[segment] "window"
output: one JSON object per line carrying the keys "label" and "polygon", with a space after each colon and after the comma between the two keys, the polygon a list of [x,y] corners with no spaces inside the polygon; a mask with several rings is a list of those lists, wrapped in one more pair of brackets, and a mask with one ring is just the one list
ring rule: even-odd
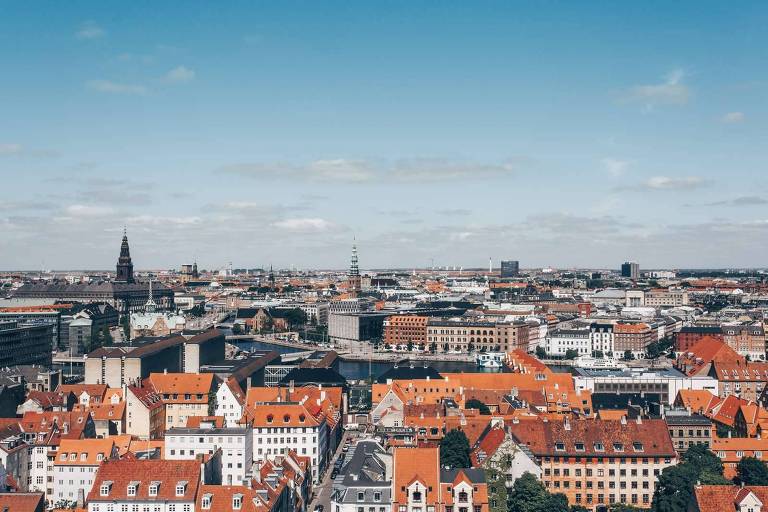
{"label": "window", "polygon": [[175,492],[176,490],[176,496],[182,496],[185,494],[186,486],[186,482],[179,482],[176,487]]}
{"label": "window", "polygon": [[622,452],[624,451],[623,444],[621,443],[614,443],[613,446],[614,451],[618,452]]}
{"label": "window", "polygon": [[138,484],[135,482],[130,482],[127,488],[127,496],[136,496]]}
{"label": "window", "polygon": [[563,442],[556,442],[555,445],[555,450],[558,451],[565,451],[565,446]]}
{"label": "window", "polygon": [[364,492],[358,492],[357,495],[357,501],[364,501]]}
{"label": "window", "polygon": [[242,503],[242,498],[243,498],[242,494],[236,494],[234,496],[233,494],[232,504],[232,509],[237,510],[241,509]]}
{"label": "window", "polygon": [[111,482],[106,481],[105,483],[104,481],[100,487],[100,496],[108,496],[110,491],[111,486]]}
{"label": "window", "polygon": [[202,509],[210,509],[211,507],[212,494],[205,494],[202,499],[201,503]]}
{"label": "window", "polygon": [[636,441],[634,442],[633,443],[633,447],[634,451],[638,452],[642,452],[643,450],[643,444],[640,442]]}
{"label": "window", "polygon": [[594,450],[597,452],[603,452],[604,450],[604,446],[602,443],[598,442],[597,442],[595,443],[594,444]]}
{"label": "window", "polygon": [[154,497],[158,495],[158,493],[160,482],[154,481],[150,484],[148,491],[149,495],[150,496]]}
{"label": "window", "polygon": [[374,495],[374,501],[381,501],[381,493],[379,492],[375,492]]}
{"label": "window", "polygon": [[576,442],[575,445],[575,450],[578,451],[585,451],[585,447],[583,442]]}

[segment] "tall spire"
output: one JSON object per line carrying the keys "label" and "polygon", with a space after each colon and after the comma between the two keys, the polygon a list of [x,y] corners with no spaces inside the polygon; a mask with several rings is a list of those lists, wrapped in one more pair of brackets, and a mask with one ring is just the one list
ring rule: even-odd
{"label": "tall spire", "polygon": [[153,299],[152,277],[150,276],[149,280],[148,297],[147,301],[145,304],[145,312],[150,313],[155,312],[157,306]]}
{"label": "tall spire", "polygon": [[348,286],[351,297],[356,297],[361,290],[361,278],[359,270],[358,255],[355,241],[353,237],[352,256],[351,254],[350,266],[348,274]]}
{"label": "tall spire", "polygon": [[130,254],[126,228],[124,227],[123,235],[120,252],[116,267],[116,282],[133,283],[134,281],[133,270],[133,266]]}

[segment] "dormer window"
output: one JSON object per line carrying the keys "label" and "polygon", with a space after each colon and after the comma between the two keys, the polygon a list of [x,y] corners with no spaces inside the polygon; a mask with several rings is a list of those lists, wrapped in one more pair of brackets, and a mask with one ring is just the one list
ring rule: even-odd
{"label": "dormer window", "polygon": [[601,443],[598,442],[594,443],[594,450],[597,452],[603,452],[604,450],[604,445]]}
{"label": "dormer window", "polygon": [[378,502],[381,501],[381,493],[379,492],[374,492],[374,501]]}
{"label": "dormer window", "polygon": [[98,461],[102,461],[104,458],[104,454],[100,453],[98,453],[96,457],[97,462]]}
{"label": "dormer window", "polygon": [[283,418],[284,423],[289,423],[290,421],[290,415],[286,414],[285,414]]}
{"label": "dormer window", "polygon": [[614,443],[613,446],[614,451],[617,452],[623,452],[624,450],[623,444],[621,443]]}
{"label": "dormer window", "polygon": [[138,484],[138,482],[133,481],[132,483],[131,481],[127,487],[127,496],[136,496],[137,492]]}
{"label": "dormer window", "polygon": [[160,483],[161,482],[156,481],[152,481],[148,489],[148,495],[152,497],[156,497],[158,494]]}
{"label": "dormer window", "polygon": [[82,461],[86,461],[87,459],[87,453],[81,453],[80,460]]}
{"label": "dormer window", "polygon": [[640,442],[635,441],[634,443],[633,441],[633,448],[635,452],[642,452],[644,451],[643,444]]}
{"label": "dormer window", "polygon": [[565,451],[565,446],[563,442],[556,442],[555,445],[555,450],[558,451]]}
{"label": "dormer window", "polygon": [[71,453],[69,457],[70,462],[71,461],[75,461],[77,457],[77,454],[75,453]]}
{"label": "dormer window", "polygon": [[243,495],[241,494],[234,494],[232,500],[232,506],[233,510],[237,510],[241,509],[242,505],[242,501]]}
{"label": "dormer window", "polygon": [[271,423],[270,424],[273,422],[273,418],[274,418],[272,414],[268,414],[266,418],[267,423]]}
{"label": "dormer window", "polygon": [[187,482],[185,481],[177,483],[175,491],[177,497],[179,497],[184,496],[186,489]]}
{"label": "dormer window", "polygon": [[213,495],[209,493],[204,495],[201,501],[201,505],[202,509],[207,510],[211,508],[212,499]]}
{"label": "dormer window", "polygon": [[412,496],[412,501],[416,502],[420,502],[422,498],[422,493],[419,491],[414,491],[411,496]]}
{"label": "dormer window", "polygon": [[110,481],[106,481],[101,484],[100,489],[100,496],[108,496],[111,488],[112,482]]}
{"label": "dormer window", "polygon": [[67,459],[67,455],[66,453],[62,453],[60,456],[60,460],[62,461],[66,461]]}
{"label": "dormer window", "polygon": [[574,446],[576,451],[581,451],[581,452],[585,451],[585,446],[583,442],[576,442]]}

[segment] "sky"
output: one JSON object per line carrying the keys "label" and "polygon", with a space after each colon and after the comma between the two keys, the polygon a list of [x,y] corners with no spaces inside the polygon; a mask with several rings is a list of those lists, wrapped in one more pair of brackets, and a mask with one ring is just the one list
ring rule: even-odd
{"label": "sky", "polygon": [[643,268],[763,267],[768,246],[768,8],[767,2],[485,2],[319,2],[111,2],[9,1],[0,2],[0,269],[106,269],[114,267],[125,226],[137,269],[177,268],[196,259],[200,267],[345,268],[355,240],[362,268],[447,266],[486,267],[489,260],[517,259],[523,268],[616,268],[625,260],[638,260]]}

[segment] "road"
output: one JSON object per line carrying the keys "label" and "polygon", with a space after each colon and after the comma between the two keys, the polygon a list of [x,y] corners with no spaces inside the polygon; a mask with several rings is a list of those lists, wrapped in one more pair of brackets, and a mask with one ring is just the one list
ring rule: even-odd
{"label": "road", "polygon": [[350,432],[345,431],[340,442],[337,450],[328,464],[322,480],[319,484],[314,486],[313,491],[315,498],[312,500],[308,511],[313,512],[318,505],[324,506],[324,512],[331,512],[330,505],[330,501],[332,490],[333,481],[331,475],[335,462],[342,453],[342,449],[347,439],[351,437]]}

